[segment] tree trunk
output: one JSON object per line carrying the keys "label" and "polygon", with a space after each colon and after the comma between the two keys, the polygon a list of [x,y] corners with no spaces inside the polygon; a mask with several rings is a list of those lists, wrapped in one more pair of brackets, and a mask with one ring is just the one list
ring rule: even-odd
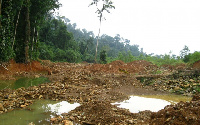
{"label": "tree trunk", "polygon": [[25,63],[28,63],[30,61],[29,58],[29,48],[30,34],[30,23],[29,10],[30,0],[26,0],[27,4],[26,5],[26,15],[25,20],[26,24],[24,25],[26,25],[25,34]]}
{"label": "tree trunk", "polygon": [[36,30],[35,25],[32,31],[31,29],[31,34],[32,32],[31,36],[32,38],[30,39],[33,39],[29,41],[32,42],[30,44],[30,48],[31,46],[29,53],[30,53],[29,56],[30,54],[30,59],[34,59],[34,54],[33,56],[34,51],[35,47],[34,49],[34,44],[36,40],[35,35],[36,37],[35,33],[36,35]]}
{"label": "tree trunk", "polygon": [[1,12],[2,0],[0,0],[0,30],[1,28],[1,20],[2,16],[1,18]]}
{"label": "tree trunk", "polygon": [[38,32],[36,28],[35,35],[35,52],[37,52],[38,46],[37,47],[38,41],[37,42],[38,39]]}
{"label": "tree trunk", "polygon": [[18,14],[16,23],[15,28],[14,36],[13,40],[12,49],[13,49],[15,42],[16,35],[17,31],[18,23],[19,23],[19,19],[21,11],[22,5],[21,7]]}
{"label": "tree trunk", "polygon": [[99,39],[100,31],[100,27],[99,29],[99,33],[98,34],[96,47],[95,59],[95,63],[97,63],[97,58],[98,46]]}
{"label": "tree trunk", "polygon": [[102,17],[102,13],[101,15],[100,18],[100,24],[99,31],[97,39],[96,49],[95,58],[95,63],[97,63],[97,56],[98,46],[99,38],[101,27],[101,23],[102,19],[101,21]]}

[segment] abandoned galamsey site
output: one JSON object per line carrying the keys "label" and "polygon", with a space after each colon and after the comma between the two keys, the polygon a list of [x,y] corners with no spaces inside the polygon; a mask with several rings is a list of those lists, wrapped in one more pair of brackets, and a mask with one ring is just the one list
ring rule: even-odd
{"label": "abandoned galamsey site", "polygon": [[[33,61],[33,62],[26,64],[15,63],[12,59],[10,62],[2,64],[4,67],[0,66],[0,76],[1,80],[12,80],[21,77],[46,77],[51,81],[36,86],[22,87],[15,89],[10,89],[8,88],[0,90],[0,111],[1,115],[18,110],[28,110],[32,113],[34,109],[29,108],[30,105],[33,105],[36,100],[45,100],[66,101],[72,103],[80,103],[80,106],[77,107],[69,112],[54,116],[49,119],[49,124],[63,124],[67,125],[80,124],[95,124],[99,125],[110,124],[153,124],[157,125],[164,124],[196,125],[200,123],[200,104],[199,87],[200,79],[199,75],[200,61],[197,62],[189,66],[182,64],[174,66],[168,65],[164,65],[159,67],[147,61],[139,60],[128,63],[118,60],[107,64],[77,63],[57,62],[55,63],[48,60]],[[164,107],[157,112],[153,112],[149,110],[140,111],[136,113],[132,113],[127,109],[121,108],[111,103],[127,100],[132,95],[142,96],[147,95],[161,95],[161,96],[177,94],[192,97],[191,100],[185,102],[181,101]],[[159,70],[163,72],[158,74],[154,72]],[[29,121],[31,125],[36,123]]]}
{"label": "abandoned galamsey site", "polygon": [[[98,30],[98,36],[95,36],[93,32],[78,28],[76,23],[72,23],[68,17],[57,15],[52,11],[61,7],[60,0],[0,0],[0,125],[135,125],[200,125],[200,51],[196,50],[190,53],[189,47],[186,45],[180,52],[180,56],[171,53],[163,55],[156,55],[157,53],[146,54],[145,49],[141,48],[132,41],[122,37],[118,34],[113,37],[100,32],[101,26]],[[152,8],[159,6],[159,10],[155,9],[147,18],[144,18],[141,22],[140,18],[134,18],[138,24],[132,24],[134,28],[141,23],[140,27],[151,25],[152,29],[155,26],[150,22],[144,23],[150,17],[156,15],[160,17],[153,18],[153,22],[161,20],[160,24],[168,24],[168,21],[172,21],[174,27],[179,28],[176,33],[169,31],[165,31],[172,34],[183,37],[184,41],[191,41],[184,38],[188,37],[192,41],[188,44],[198,46],[198,40],[194,43],[194,39],[199,38],[199,25],[189,21],[197,20],[195,13],[197,8],[192,8],[191,16],[187,17],[189,24],[182,22],[186,18],[181,18],[188,14],[190,9],[184,10],[184,14],[174,13],[176,14],[173,19],[165,17],[168,13],[163,11],[170,5],[174,5],[177,10],[184,8],[180,2],[177,5],[172,2],[160,2],[156,1],[157,5],[151,7],[150,3],[155,2],[154,0],[145,2],[145,7],[140,10],[133,10],[139,14],[141,10],[145,14],[151,10],[146,5]],[[104,13],[123,5],[116,6],[111,0],[91,0],[89,6],[96,7],[97,20],[100,25],[104,19]],[[190,37],[185,34],[179,35],[178,32],[184,30],[191,25],[197,32],[195,37]],[[117,17],[112,23],[117,23],[116,29],[120,32],[120,27],[124,28],[126,22],[117,20],[121,17]],[[165,34],[158,45],[147,41],[148,45],[153,44],[148,48],[155,47],[161,51],[162,39],[167,39],[167,34]],[[159,33],[156,37],[162,36],[160,32],[172,28],[158,25],[155,25]],[[136,16],[129,14],[129,10],[125,10],[129,17],[122,16],[124,20]],[[139,41],[143,41],[143,36],[147,40],[156,36],[146,37],[143,33]],[[169,45],[174,47],[172,37],[168,43],[162,46]],[[180,1],[194,6],[196,1],[191,2]],[[73,7],[77,7],[82,1],[78,1],[75,6],[67,2]],[[132,37],[138,36],[127,29],[126,33],[132,33]],[[82,9],[78,8],[78,17],[81,16]],[[155,31],[147,28],[151,36]],[[88,25],[94,21],[89,17]],[[142,33],[147,29],[143,28],[139,28]],[[154,14],[154,13],[162,10],[162,14]],[[84,22],[88,17],[84,17],[84,19],[78,19]],[[135,4],[139,8],[144,4]],[[72,13],[75,9],[72,9],[66,12]],[[100,3],[102,3],[102,8],[98,8]],[[172,9],[169,14],[174,14]],[[166,46],[169,51],[172,48]],[[141,18],[146,16],[141,14]],[[120,12],[125,11],[121,8]],[[160,18],[164,14],[163,19]],[[180,40],[179,44],[183,44]]]}

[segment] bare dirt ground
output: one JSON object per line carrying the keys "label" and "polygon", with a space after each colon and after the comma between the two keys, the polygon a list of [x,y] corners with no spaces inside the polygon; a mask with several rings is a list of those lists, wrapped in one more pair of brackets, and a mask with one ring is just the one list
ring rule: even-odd
{"label": "bare dirt ground", "polygon": [[[0,113],[11,111],[16,108],[27,108],[27,106],[33,103],[35,99],[65,100],[69,102],[77,102],[82,105],[74,110],[51,119],[51,124],[71,124],[75,123],[82,124],[100,124],[98,125],[111,124],[151,124],[155,125],[166,124],[191,124],[195,125],[200,123],[200,103],[199,88],[200,78],[198,75],[194,77],[196,71],[189,73],[189,75],[184,72],[177,72],[180,70],[186,70],[189,68],[184,65],[176,66],[166,66],[158,67],[149,62],[141,60],[139,61],[134,61],[130,63],[125,63],[121,61],[117,61],[107,64],[90,64],[86,63],[80,64],[76,64],[64,62],[60,63],[55,63],[45,60],[40,63],[35,61],[29,64],[17,64],[13,62],[2,64],[6,67],[0,67],[0,79],[13,79],[17,76],[35,77],[42,76],[48,77],[51,81],[51,83],[45,83],[38,86],[32,86],[25,89],[24,87],[14,90],[8,89],[0,90]],[[178,104],[166,106],[164,109],[157,112],[145,111],[137,113],[131,113],[125,109],[121,109],[110,103],[126,99],[131,95],[168,94],[170,92],[178,93],[180,94],[194,96],[192,101],[188,102],[179,102]]]}

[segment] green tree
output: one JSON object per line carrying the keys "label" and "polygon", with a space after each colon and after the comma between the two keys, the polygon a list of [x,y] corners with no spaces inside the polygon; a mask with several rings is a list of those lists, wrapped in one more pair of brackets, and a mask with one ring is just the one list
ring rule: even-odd
{"label": "green tree", "polygon": [[53,61],[55,56],[56,56],[54,52],[55,48],[51,46],[44,43],[45,42],[40,42],[39,45],[39,51],[38,49],[39,53],[39,58],[45,60],[49,60]]}
{"label": "green tree", "polygon": [[1,28],[1,12],[2,0],[0,0],[0,30]]}
{"label": "green tree", "polygon": [[186,63],[188,63],[190,60],[192,54],[190,52],[189,54],[184,56],[183,61]]}
{"label": "green tree", "polygon": [[80,52],[79,49],[79,47],[77,42],[74,40],[73,35],[73,34],[67,31],[67,26],[61,17],[53,18],[55,17],[49,16],[45,21],[44,25],[41,27],[40,32],[40,40],[42,44],[41,45],[39,48],[40,53],[46,53],[46,55],[40,54],[40,56],[38,56],[42,59],[45,59],[49,57],[50,60],[55,61],[59,61],[76,62],[80,62],[81,60],[81,51],[83,54],[86,50],[86,45],[87,44],[83,43],[84,48],[83,46]]}
{"label": "green tree", "polygon": [[200,52],[196,51],[193,53],[191,53],[185,56],[186,57],[182,60],[184,61],[192,64],[193,63],[200,60]]}
{"label": "green tree", "polygon": [[200,60],[200,52],[196,51],[191,55],[190,63],[193,63]]}
{"label": "green tree", "polygon": [[106,57],[107,57],[105,49],[104,51],[103,49],[100,53],[100,63],[106,64],[107,62]]}
{"label": "green tree", "polygon": [[81,61],[81,57],[78,51],[74,51],[73,49],[68,49],[70,50],[66,50],[66,55],[68,55],[70,56],[67,56],[67,60],[68,62],[72,62],[77,63]]}
{"label": "green tree", "polygon": [[26,9],[26,12],[25,16],[26,14],[25,19],[25,42],[24,40],[25,46],[25,61],[23,62],[28,63],[30,61],[29,58],[29,49],[30,35],[30,29],[31,31],[30,26],[30,17],[29,12],[30,14],[30,8],[29,10],[30,6],[30,0],[26,0],[25,5],[26,3],[25,11]]}
{"label": "green tree", "polygon": [[187,55],[188,55],[190,51],[188,47],[188,46],[185,45],[184,47],[180,52],[180,56],[182,59]]}
{"label": "green tree", "polygon": [[100,0],[93,0],[93,2],[89,5],[96,5],[97,9],[96,13],[98,14],[100,25],[98,34],[97,39],[96,49],[95,58],[95,62],[97,62],[96,57],[97,59],[98,44],[100,35],[101,25],[102,20],[103,16],[103,14],[105,11],[109,13],[111,12],[108,10],[114,8],[115,9],[114,5],[113,7],[113,2],[110,0],[102,0],[103,2],[101,6],[103,7],[99,8],[98,5],[98,4]]}
{"label": "green tree", "polygon": [[13,34],[12,30],[13,32],[13,18],[12,5],[12,1],[10,0],[5,1],[5,0],[3,1],[1,0],[0,19],[0,56],[1,54],[0,59],[0,61],[7,61],[12,58],[14,57],[14,53],[12,48],[10,47],[12,46],[11,43]]}
{"label": "green tree", "polygon": [[58,0],[6,0],[2,1],[2,0],[0,2],[0,31],[1,29],[0,36],[0,54],[2,55],[0,58],[1,61],[6,61],[15,56],[15,60],[18,62],[28,62],[30,58],[31,60],[35,54],[36,57],[37,55],[37,51],[38,41],[38,30],[44,19],[46,14],[48,14],[51,10],[59,7],[60,6],[58,2]]}

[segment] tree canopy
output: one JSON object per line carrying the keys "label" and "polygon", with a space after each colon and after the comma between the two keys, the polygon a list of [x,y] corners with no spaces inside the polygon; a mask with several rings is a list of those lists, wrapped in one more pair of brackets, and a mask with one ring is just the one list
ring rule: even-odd
{"label": "tree canopy", "polygon": [[[131,41],[117,34],[113,37],[106,34],[95,36],[93,32],[86,29],[79,29],[76,23],[70,22],[70,20],[66,17],[55,16],[52,11],[60,7],[60,3],[56,0],[6,0],[0,1],[0,62],[7,61],[14,58],[16,62],[26,63],[32,60],[42,59],[54,61],[80,62],[85,61],[90,63],[95,62],[104,63],[108,63],[115,60],[121,60],[125,62],[130,62],[134,60],[147,60],[159,65],[166,64],[171,64],[182,63],[183,61],[187,63],[193,63],[196,61],[200,60],[199,52],[190,53],[189,49],[186,45],[181,51],[179,56],[169,54],[161,55],[147,54],[143,52],[143,48],[139,48],[139,45],[131,45]],[[103,12],[109,12],[109,8],[110,9],[114,8],[113,4],[111,0],[93,0],[92,5],[97,5],[99,1],[103,1],[103,8],[97,8],[97,13],[99,17],[101,23]]]}
{"label": "tree canopy", "polygon": [[37,57],[38,39],[38,31],[40,27],[45,19],[46,15],[50,13],[51,11],[56,9],[59,8],[60,4],[59,4],[58,0],[3,0],[0,4],[0,56],[1,54],[0,59],[2,61],[6,61],[14,57],[17,62],[27,62],[31,60],[29,59],[34,59]]}

